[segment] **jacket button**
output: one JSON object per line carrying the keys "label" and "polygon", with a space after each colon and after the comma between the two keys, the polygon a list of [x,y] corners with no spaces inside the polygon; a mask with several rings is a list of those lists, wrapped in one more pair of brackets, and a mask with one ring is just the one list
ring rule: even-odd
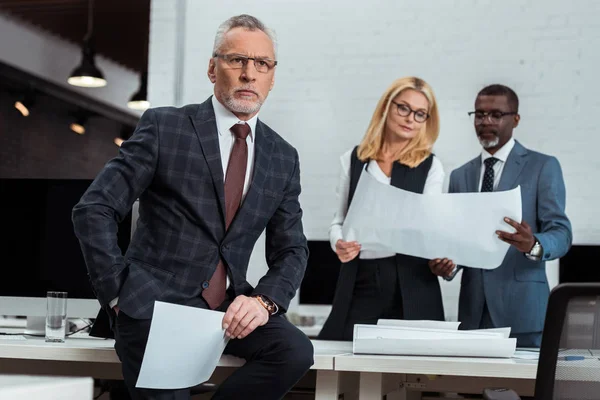
{"label": "jacket button", "polygon": [[209,283],[208,281],[204,281],[202,284],[202,288],[205,289],[207,289],[209,287]]}

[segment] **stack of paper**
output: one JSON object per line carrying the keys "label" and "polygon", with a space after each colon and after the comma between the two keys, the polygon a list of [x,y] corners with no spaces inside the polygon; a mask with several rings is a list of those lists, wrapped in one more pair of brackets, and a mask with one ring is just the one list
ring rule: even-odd
{"label": "stack of paper", "polygon": [[462,331],[457,329],[459,322],[422,321],[387,320],[380,320],[378,325],[371,325],[355,324],[354,329],[353,354],[441,356],[488,357],[512,358],[516,349],[516,338],[509,338],[510,328],[487,329]]}

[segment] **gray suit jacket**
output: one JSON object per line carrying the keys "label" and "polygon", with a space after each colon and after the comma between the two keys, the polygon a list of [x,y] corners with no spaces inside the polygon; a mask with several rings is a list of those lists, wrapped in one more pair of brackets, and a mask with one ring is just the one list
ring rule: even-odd
{"label": "gray suit jacket", "polygon": [[[473,268],[463,268],[459,304],[459,319],[462,329],[474,329],[479,328],[485,301],[495,327],[511,327],[513,333],[542,332],[549,293],[549,289],[545,267],[545,261],[562,257],[570,248],[572,241],[571,224],[565,213],[565,187],[560,165],[557,158],[526,149],[517,141],[505,164],[497,191],[504,191],[512,189],[520,185],[522,198],[522,217],[530,226],[543,248],[543,258],[538,262],[527,259],[524,255],[511,245],[503,262],[497,269],[485,270]],[[478,192],[481,167],[481,157],[479,156],[451,173],[449,193]],[[507,224],[507,232],[511,228]]]}
{"label": "gray suit jacket", "polygon": [[[92,285],[101,304],[106,308],[111,300],[119,295],[119,308],[134,318],[150,318],[155,300],[202,307],[201,293],[206,288],[220,258],[227,264],[233,295],[264,294],[277,303],[284,313],[304,277],[308,250],[301,222],[302,212],[298,198],[301,190],[298,154],[296,150],[260,120],[256,124],[254,170],[249,190],[229,229],[225,230],[224,180],[214,113],[210,97],[205,103],[176,108],[170,107],[150,109],[143,114],[132,137],[123,143],[117,157],[109,161],[73,210],[73,223],[87,266]],[[257,239],[266,228],[266,256],[269,269],[255,289],[245,280],[249,259]],[[139,197],[139,217],[135,233],[125,255],[121,254],[116,238],[117,220],[123,219]]]}

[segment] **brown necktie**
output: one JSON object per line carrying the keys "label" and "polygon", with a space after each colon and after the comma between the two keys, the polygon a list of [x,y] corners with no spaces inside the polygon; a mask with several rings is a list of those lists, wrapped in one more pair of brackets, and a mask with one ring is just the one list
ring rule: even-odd
{"label": "brown necktie", "polygon": [[[235,136],[233,148],[231,152],[227,168],[224,188],[225,200],[225,205],[226,229],[228,229],[241,203],[246,173],[248,153],[246,139],[251,130],[248,124],[243,124],[235,124],[230,130]],[[227,275],[225,266],[222,259],[220,259],[216,269],[209,282],[208,286],[202,293],[210,308],[213,309],[217,308],[226,298],[226,283]]]}

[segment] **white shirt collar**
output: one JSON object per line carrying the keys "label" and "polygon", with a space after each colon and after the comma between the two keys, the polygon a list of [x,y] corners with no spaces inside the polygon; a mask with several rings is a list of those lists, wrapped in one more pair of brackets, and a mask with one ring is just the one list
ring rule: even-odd
{"label": "white shirt collar", "polygon": [[482,159],[482,163],[489,158],[494,157],[504,163],[506,163],[508,157],[515,144],[515,141],[513,137],[511,137],[508,142],[497,151],[494,155],[490,154],[487,150],[483,150],[481,155]]}
{"label": "white shirt collar", "polygon": [[244,122],[248,123],[250,128],[250,132],[249,136],[251,141],[254,141],[255,132],[258,116],[257,114],[247,121],[241,121],[229,110],[218,101],[214,95],[212,97],[212,103],[215,115],[216,122],[217,128],[219,135],[223,135],[225,132],[230,133],[230,129],[234,124]]}

